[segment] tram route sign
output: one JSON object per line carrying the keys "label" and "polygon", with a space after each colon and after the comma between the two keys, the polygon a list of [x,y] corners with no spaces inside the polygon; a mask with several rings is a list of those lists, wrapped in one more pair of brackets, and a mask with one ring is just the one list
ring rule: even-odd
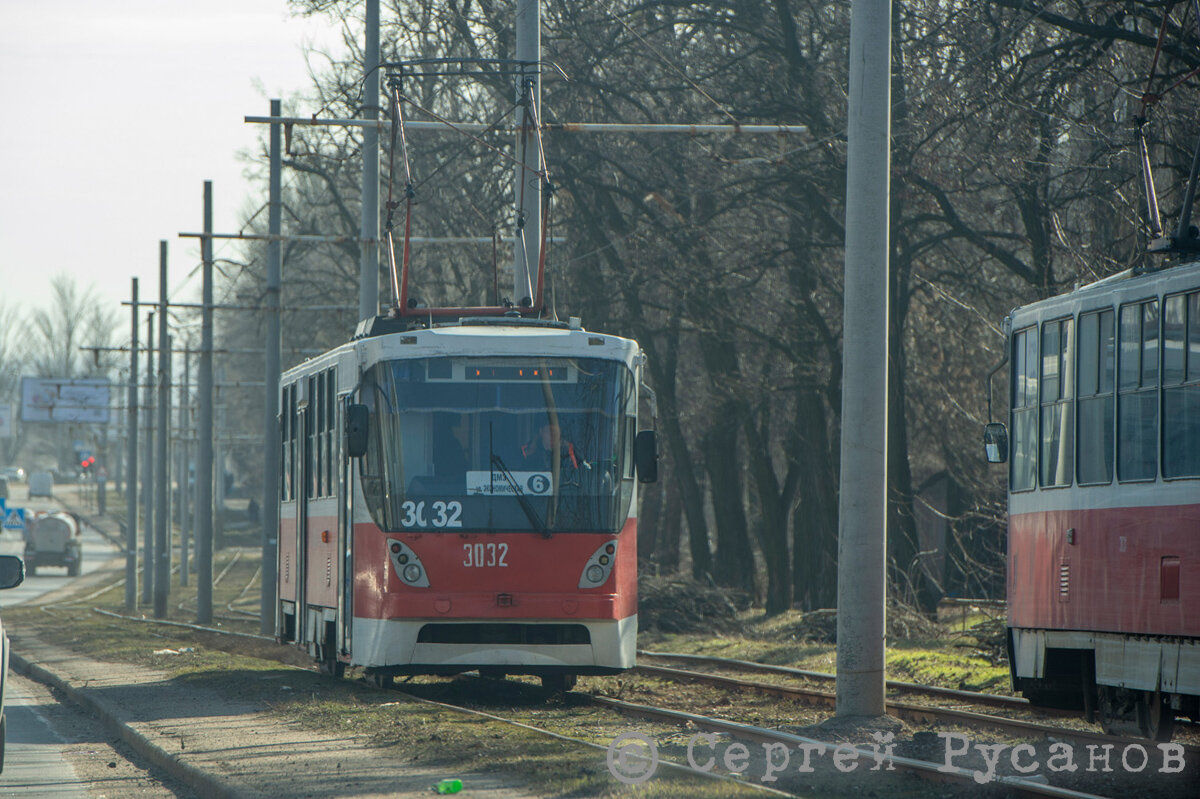
{"label": "tram route sign", "polygon": [[91,423],[104,424],[109,422],[109,405],[110,383],[108,379],[95,378],[83,379],[22,377],[21,418],[23,422],[76,423]]}
{"label": "tram route sign", "polygon": [[[500,471],[467,471],[466,491],[470,495],[514,496],[516,493]],[[523,495],[541,496],[549,494],[551,486],[551,473],[547,471],[518,471],[508,473]]]}

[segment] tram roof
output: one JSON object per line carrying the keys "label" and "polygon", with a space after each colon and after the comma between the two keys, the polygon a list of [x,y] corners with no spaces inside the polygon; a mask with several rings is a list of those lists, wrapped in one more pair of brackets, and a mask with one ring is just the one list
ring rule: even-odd
{"label": "tram roof", "polygon": [[[1200,259],[1193,258],[1153,270],[1139,270],[1129,269],[1076,288],[1068,292],[1014,308],[1008,318],[1034,316],[1047,319],[1068,308],[1095,307],[1147,297],[1151,294],[1160,294],[1200,285]],[[1112,298],[1108,304],[1101,300],[1106,297]]]}

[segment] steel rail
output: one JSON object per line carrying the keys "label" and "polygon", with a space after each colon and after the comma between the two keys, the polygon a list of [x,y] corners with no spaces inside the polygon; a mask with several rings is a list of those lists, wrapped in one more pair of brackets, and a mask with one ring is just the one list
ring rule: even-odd
{"label": "steel rail", "polygon": [[[735,737],[762,743],[780,743],[790,747],[823,746],[825,751],[837,750],[852,751],[869,762],[877,759],[878,752],[844,743],[834,743],[769,729],[686,712],[627,702],[606,697],[590,696],[592,702],[628,715],[676,724],[680,726],[727,733]],[[909,772],[920,778],[939,782],[964,783],[979,787],[973,770],[893,755],[886,755],[886,760],[900,770]],[[990,782],[1013,790],[1017,796],[1056,797],[1063,799],[1101,799],[1096,795],[1044,784],[1013,776],[995,775]]]}
{"label": "steel rail", "polygon": [[[946,783],[977,785],[976,771],[969,769],[893,755],[880,755],[878,751],[842,743],[824,741],[747,724],[676,710],[627,702],[599,695],[576,693],[591,703],[628,715],[679,725],[685,727],[726,733],[745,740],[767,743],[778,743],[791,747],[824,747],[820,752],[843,750],[870,761],[883,757],[898,770],[907,771],[922,779]],[[1062,799],[1105,799],[1096,795],[1041,783],[1009,775],[993,775],[989,781],[1014,791],[1016,796],[1055,797]],[[274,641],[268,637],[186,623],[140,617],[133,617],[93,608],[93,612],[119,619],[185,628],[231,636]],[[524,726],[532,730],[563,739],[574,740],[551,731],[496,716],[497,720]],[[712,675],[649,667],[657,671],[674,671],[706,679],[740,682]],[[445,706],[481,715],[490,715],[474,709],[452,704]],[[789,691],[786,686],[763,684],[765,691]],[[930,712],[936,709],[912,705],[915,712]],[[1119,743],[1122,739],[1100,736],[1105,743]],[[393,687],[387,689],[407,697],[412,695]],[[676,768],[687,768],[664,760],[661,764]],[[417,700],[434,704],[443,704],[413,696]],[[757,787],[752,783],[737,780],[738,784]],[[1051,731],[1063,737],[1070,731]]]}
{"label": "steel rail", "polygon": [[[1014,735],[1075,740],[1085,744],[1110,745],[1145,745],[1145,740],[1107,735],[1102,733],[1051,726],[1031,721],[977,713],[972,711],[916,704],[889,699],[885,703],[889,715],[908,721],[921,723],[940,722],[956,723],[973,728],[986,728]],[[836,694],[827,691],[746,680],[707,673],[656,666],[637,666],[638,671],[678,681],[702,683],[717,687],[750,689],[758,692],[832,707],[836,706]],[[1187,744],[1179,744],[1190,756],[1200,756],[1200,748]],[[1027,703],[1022,709],[1029,710]]]}
{"label": "steel rail", "polygon": [[[780,674],[820,681],[832,682],[837,679],[834,674],[759,663],[750,661],[680,653],[658,652],[638,650],[638,658],[647,657],[659,659],[678,660],[715,666]],[[1023,698],[930,686],[901,681],[889,680],[885,682],[888,689],[910,692],[992,706],[1021,710],[1027,710],[1033,707]]]}

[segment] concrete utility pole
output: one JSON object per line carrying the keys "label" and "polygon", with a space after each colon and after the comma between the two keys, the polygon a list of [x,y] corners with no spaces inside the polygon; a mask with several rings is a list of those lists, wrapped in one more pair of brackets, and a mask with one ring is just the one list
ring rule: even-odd
{"label": "concrete utility pole", "polygon": [[212,181],[204,181],[203,230],[206,235],[201,240],[203,269],[202,286],[202,325],[199,373],[197,485],[196,542],[197,577],[197,623],[207,624],[212,622],[213,558],[213,296],[212,213]]}
{"label": "concrete utility pole", "polygon": [[137,499],[138,473],[137,451],[138,445],[138,404],[137,399],[138,375],[138,279],[133,277],[131,295],[131,336],[127,420],[127,428],[126,511],[126,532],[125,610],[130,613],[136,610],[137,600],[137,551],[138,507]]}
{"label": "concrete utility pole", "polygon": [[518,102],[527,91],[533,115],[521,117],[516,139],[516,155],[520,163],[515,169],[515,207],[517,219],[515,232],[513,302],[520,306],[527,297],[532,304],[536,299],[536,278],[541,240],[541,212],[542,178],[535,173],[543,169],[538,136],[534,129],[535,119],[540,122],[540,84],[539,67],[536,62],[540,61],[540,0],[518,0],[516,20],[516,60],[533,64],[525,68],[516,91]]}
{"label": "concrete utility pole", "polygon": [[[281,230],[281,126],[274,122],[270,127],[270,155],[268,221],[270,238],[267,249],[266,296],[266,331],[264,377],[264,459],[262,501],[261,505],[262,535],[260,634],[272,635],[275,630],[278,528],[279,524],[278,492],[280,481],[279,387],[281,368],[281,339],[280,322],[282,253]],[[280,100],[271,100],[271,116],[279,116]],[[375,251],[363,242],[364,264],[367,250]],[[377,269],[371,274],[377,287]],[[378,97],[378,80],[373,97]],[[364,187],[364,208],[368,193]],[[360,318],[364,318],[360,307]]]}
{"label": "concrete utility pole", "polygon": [[157,426],[159,434],[156,440],[155,478],[156,506],[155,512],[154,603],[154,617],[166,618],[169,587],[170,546],[168,534],[170,521],[167,510],[169,471],[167,461],[170,417],[169,370],[171,350],[168,328],[168,270],[167,266],[168,246],[165,240],[160,242],[160,269],[159,348],[157,384],[158,393]]}
{"label": "concrete utility pole", "polygon": [[[359,319],[369,319],[378,314],[379,259],[378,252],[379,226],[379,132],[377,127],[369,126],[363,129],[363,160],[360,238],[360,286]],[[365,74],[362,116],[373,121],[378,118],[377,108],[380,96],[379,0],[366,0],[364,66]],[[272,117],[279,116],[279,107],[272,101]]]}
{"label": "concrete utility pole", "polygon": [[849,89],[847,197],[844,293],[843,370],[839,520],[836,716],[878,717],[885,715],[885,658],[888,306],[890,122],[890,0],[852,0]]}
{"label": "concrete utility pole", "polygon": [[154,325],[155,314],[152,310],[147,316],[147,373],[144,391],[144,408],[143,415],[146,432],[143,453],[143,511],[142,594],[141,601],[145,606],[152,602],[152,595],[154,571],[153,564],[153,497],[154,477],[153,472],[154,410],[154,357],[155,348]]}
{"label": "concrete utility pole", "polygon": [[189,482],[190,448],[190,402],[189,398],[190,384],[190,349],[186,348],[183,355],[183,380],[180,387],[179,410],[179,494],[180,554],[180,586],[189,586],[189,550],[190,524],[189,499],[191,495]]}

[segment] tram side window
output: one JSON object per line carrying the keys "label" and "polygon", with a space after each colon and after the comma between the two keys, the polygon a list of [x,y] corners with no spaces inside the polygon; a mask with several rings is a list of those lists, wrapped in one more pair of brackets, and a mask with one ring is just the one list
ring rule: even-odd
{"label": "tram side window", "polygon": [[1042,330],[1041,365],[1041,435],[1040,442],[1041,486],[1070,486],[1073,476],[1074,439],[1073,378],[1073,322],[1070,318],[1045,323]]}
{"label": "tram side window", "polygon": [[1030,490],[1036,487],[1038,438],[1037,433],[1038,411],[1038,362],[1037,327],[1032,327],[1018,332],[1013,336],[1012,423],[1012,451],[1010,485],[1012,491]]}
{"label": "tram side window", "polygon": [[294,411],[294,386],[284,386],[280,403],[280,439],[281,443],[280,482],[280,495],[281,501],[289,501],[294,499],[292,489],[292,467]]}
{"label": "tram side window", "polygon": [[1110,310],[1081,314],[1079,318],[1077,462],[1077,480],[1080,485],[1110,484],[1112,480],[1114,463],[1114,368],[1115,364],[1114,313]]}
{"label": "tram side window", "polygon": [[310,499],[315,496],[314,487],[315,474],[316,426],[314,416],[314,412],[317,401],[314,377],[308,377],[307,382],[308,405],[302,416],[304,423],[304,429],[302,433],[305,439],[304,478],[305,498]]}
{"label": "tram side window", "polygon": [[323,461],[322,468],[323,496],[334,496],[334,490],[332,480],[334,455],[333,436],[335,405],[333,375],[332,369],[325,371],[322,376],[322,390],[324,394],[323,409],[323,439],[322,443]]}
{"label": "tram side window", "polygon": [[1156,477],[1158,456],[1159,304],[1157,299],[1121,306],[1119,321],[1119,381],[1118,385],[1117,454],[1118,478],[1123,481],[1138,480],[1152,480]]}
{"label": "tram side window", "polygon": [[1167,478],[1200,477],[1200,291],[1167,297],[1163,309],[1163,476]]}

